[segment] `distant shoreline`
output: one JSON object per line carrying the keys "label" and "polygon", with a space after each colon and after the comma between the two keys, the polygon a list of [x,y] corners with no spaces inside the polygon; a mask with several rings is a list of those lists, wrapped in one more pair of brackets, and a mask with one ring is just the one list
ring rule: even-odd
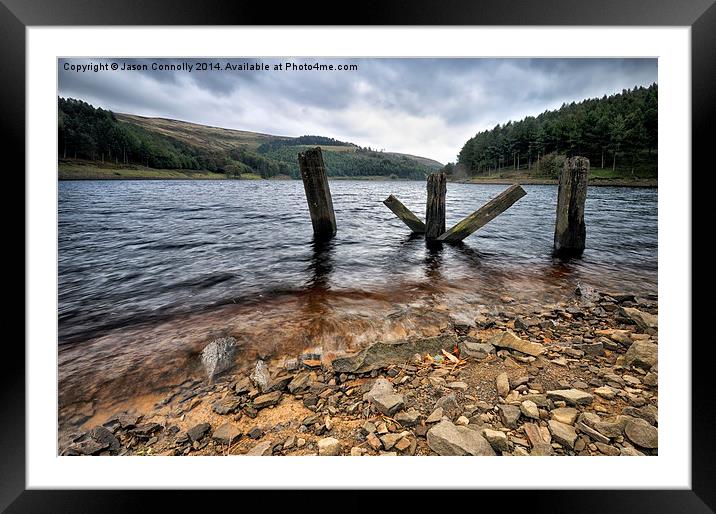
{"label": "distant shoreline", "polygon": [[[228,177],[222,173],[218,173],[205,170],[196,170],[158,169],[139,166],[126,167],[79,161],[78,163],[58,162],[58,181],[114,180],[294,180],[285,175],[264,179],[256,174],[244,174],[238,179]],[[559,180],[544,178],[520,177],[475,177],[467,179],[449,181],[453,183],[510,185],[517,183],[524,185],[557,185]],[[653,188],[658,187],[658,178],[637,178],[633,179],[596,177],[590,179],[589,186],[642,187]],[[331,176],[328,180],[335,181],[353,180],[366,181],[411,181],[410,179],[392,178],[388,176]]]}
{"label": "distant shoreline", "polygon": [[[498,184],[509,185],[517,183],[523,185],[558,185],[559,181],[555,179],[523,178],[508,179],[500,178],[474,178],[470,179],[455,181],[456,183],[469,184]],[[658,179],[636,179],[632,180],[618,179],[605,179],[595,178],[589,180],[589,186],[635,187],[641,187],[654,188],[658,187]]]}

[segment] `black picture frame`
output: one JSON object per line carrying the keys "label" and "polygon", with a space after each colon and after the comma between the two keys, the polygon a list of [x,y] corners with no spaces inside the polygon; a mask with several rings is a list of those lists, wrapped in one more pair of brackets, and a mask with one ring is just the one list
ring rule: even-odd
{"label": "black picture frame", "polygon": [[[25,149],[25,29],[30,26],[153,25],[472,25],[598,26],[691,26],[692,116],[692,169],[708,170],[711,116],[715,113],[713,72],[716,68],[716,7],[713,0],[492,0],[486,1],[444,0],[440,2],[387,0],[345,11],[327,2],[273,4],[223,0],[94,0],[0,0],[0,68],[1,72],[0,119],[5,149]],[[716,506],[715,440],[710,417],[713,410],[709,368],[711,364],[710,339],[697,339],[695,329],[691,341],[684,341],[685,348],[691,345],[692,359],[692,490],[492,491],[479,492],[480,505],[487,506],[492,499],[502,502],[506,493],[514,506],[553,512],[713,512]],[[187,505],[188,491],[123,491],[25,490],[25,351],[8,338],[4,345],[6,365],[0,376],[2,396],[0,427],[0,507],[8,512],[107,512],[144,510],[151,495],[161,495],[163,510]],[[25,170],[25,152],[4,152],[5,170]],[[701,219],[696,206],[708,204],[705,188],[692,188],[692,221]],[[696,322],[707,318],[707,302],[699,303],[693,295],[691,317]],[[15,173],[12,191],[25,193],[24,174]],[[27,272],[25,250],[18,252],[19,242],[10,252]],[[692,274],[702,268],[692,247]],[[16,211],[7,223],[20,232]],[[25,239],[25,226],[23,222],[21,239]],[[340,499],[342,503],[349,499],[350,493]],[[401,503],[412,495],[401,495]],[[700,232],[693,226],[692,235]]]}

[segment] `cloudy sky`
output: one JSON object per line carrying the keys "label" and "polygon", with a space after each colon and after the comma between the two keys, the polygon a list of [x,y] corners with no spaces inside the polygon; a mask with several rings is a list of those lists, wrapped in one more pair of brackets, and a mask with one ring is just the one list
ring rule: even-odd
{"label": "cloudy sky", "polygon": [[[639,85],[648,85],[657,81],[657,59],[334,59],[312,58],[262,59],[204,59],[199,62],[219,65],[219,69],[196,70],[197,59],[59,59],[59,96],[82,99],[96,106],[119,112],[176,119],[214,126],[290,136],[322,135],[374,148],[426,156],[444,163],[453,160],[465,141],[476,133],[502,123],[559,107],[562,103],[610,94]],[[357,71],[318,71],[286,70],[285,62],[332,65],[357,64]],[[227,63],[234,65],[262,63],[270,68],[267,72],[227,69]],[[95,72],[80,66],[90,64],[106,64],[108,69]],[[145,65],[150,69],[137,71],[120,69],[128,64]],[[177,70],[152,70],[152,64],[180,66]],[[120,68],[115,71],[110,68],[114,62]]]}

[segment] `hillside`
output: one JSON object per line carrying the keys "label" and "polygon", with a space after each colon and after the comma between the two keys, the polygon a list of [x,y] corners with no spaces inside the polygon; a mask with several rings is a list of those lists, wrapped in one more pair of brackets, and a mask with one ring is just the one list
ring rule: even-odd
{"label": "hillside", "polygon": [[[155,174],[159,178],[184,177],[210,177],[217,173],[225,178],[299,178],[297,154],[309,147],[321,146],[329,177],[379,177],[409,179],[423,179],[431,172],[442,167],[442,163],[423,157],[389,152],[380,152],[328,137],[308,135],[297,137],[281,136],[201,125],[187,122],[162,118],[149,118],[130,114],[116,113],[98,108],[79,100],[58,98],[58,151],[60,178],[121,177],[133,177],[137,172],[121,173],[117,170],[142,170],[141,178],[152,174],[151,170],[172,170],[171,174]],[[200,171],[211,174],[185,173]]]}
{"label": "hillside", "polygon": [[532,177],[555,178],[565,157],[580,155],[589,158],[593,175],[603,178],[616,179],[657,178],[658,108],[658,85],[654,84],[647,88],[639,87],[615,95],[564,104],[558,110],[546,111],[536,117],[530,116],[516,122],[510,121],[477,134],[465,143],[458,156],[457,163],[447,165],[445,169],[455,179],[477,179],[485,177]]}

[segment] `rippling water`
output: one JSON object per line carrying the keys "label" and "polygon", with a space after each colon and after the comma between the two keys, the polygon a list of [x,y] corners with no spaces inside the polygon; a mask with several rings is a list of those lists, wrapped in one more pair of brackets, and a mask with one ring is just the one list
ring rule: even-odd
{"label": "rippling water", "polygon": [[[284,355],[320,344],[325,352],[358,348],[372,341],[434,336],[447,328],[451,313],[475,315],[498,306],[502,295],[512,296],[522,307],[539,311],[581,283],[603,290],[641,294],[657,292],[657,193],[656,189],[590,187],[586,206],[587,248],[582,259],[563,261],[551,257],[557,186],[523,186],[528,195],[459,245],[430,249],[381,203],[391,192],[417,214],[424,214],[425,182],[331,181],[339,234],[329,243],[315,245],[301,181],[85,181],[59,183],[59,399],[61,419],[86,402],[107,404],[168,388],[203,373],[197,355],[212,337],[234,336],[242,346],[238,362],[248,366],[256,355]],[[447,226],[451,226],[508,186],[450,183],[447,196]]]}
{"label": "rippling water", "polygon": [[[458,246],[429,251],[421,237],[411,237],[408,229],[381,203],[391,192],[419,216],[424,216],[425,186],[422,182],[332,181],[331,185],[338,227],[337,237],[327,245],[315,246],[302,185],[299,181],[80,181],[59,183],[59,343],[91,337],[121,327],[224,304],[240,304],[282,294],[320,289],[329,292],[390,290],[398,284],[427,284],[475,279],[487,289],[502,280],[534,277],[540,281],[583,280],[599,287],[634,291],[655,290],[657,266],[657,189],[591,187],[586,204],[587,249],[582,259],[563,262],[551,258],[557,186],[524,186],[527,196]],[[451,226],[508,186],[450,183],[447,196],[447,226]]]}

